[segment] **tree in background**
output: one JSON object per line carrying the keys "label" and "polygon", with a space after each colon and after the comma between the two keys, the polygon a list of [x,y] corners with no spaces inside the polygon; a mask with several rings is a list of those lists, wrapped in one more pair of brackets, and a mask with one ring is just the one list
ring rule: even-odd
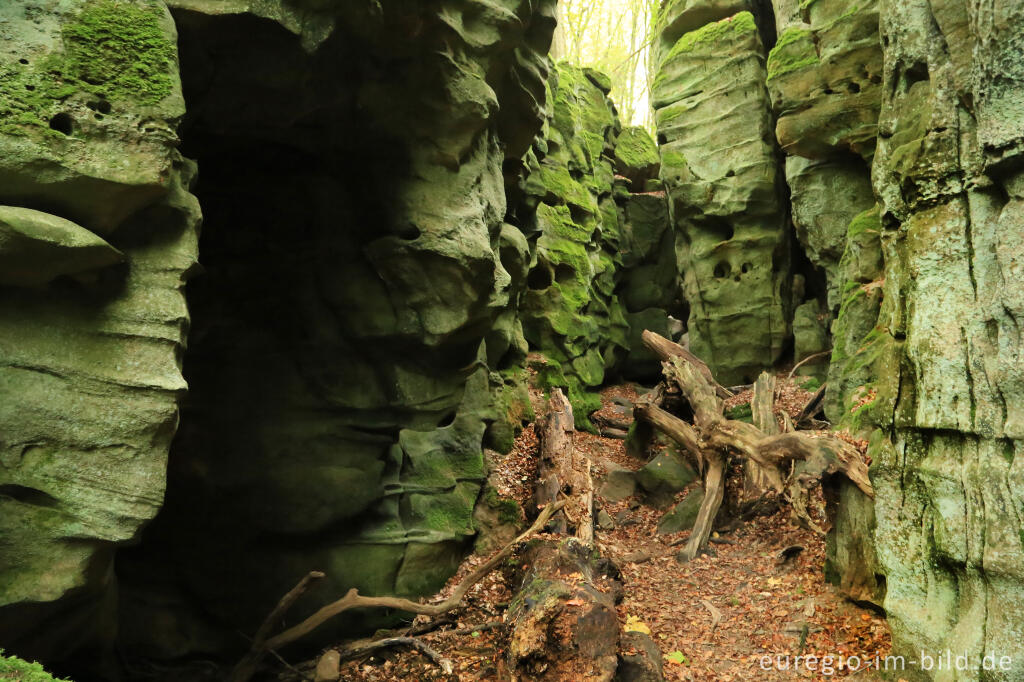
{"label": "tree in background", "polygon": [[593,67],[609,75],[612,82],[611,98],[615,102],[624,123],[641,126],[653,131],[653,114],[649,102],[650,81],[655,70],[651,62],[651,46],[658,24],[661,0],[560,0],[558,4],[558,23],[552,48],[553,59],[566,61],[576,65]]}

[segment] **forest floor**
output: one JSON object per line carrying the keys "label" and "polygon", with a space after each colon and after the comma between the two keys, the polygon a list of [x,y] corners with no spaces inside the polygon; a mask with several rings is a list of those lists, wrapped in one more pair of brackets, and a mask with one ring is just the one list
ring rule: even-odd
{"label": "forest floor", "polygon": [[[650,632],[662,652],[665,680],[714,680],[719,681],[822,679],[878,680],[874,663],[889,654],[889,632],[883,616],[845,600],[824,578],[825,539],[790,522],[787,509],[752,520],[714,540],[709,554],[682,565],[674,556],[689,532],[657,535],[658,521],[671,507],[655,509],[632,497],[612,504],[598,496],[597,503],[614,521],[614,528],[596,531],[597,548],[620,568],[626,593],[617,611],[622,624]],[[453,662],[454,671],[449,675],[420,652],[405,648],[379,649],[371,656],[342,663],[341,679],[362,682],[392,680],[509,680],[503,659],[507,635],[502,618],[513,591],[501,571],[496,571],[472,588],[461,609],[451,614],[451,622],[419,637],[442,657]],[[501,460],[497,474],[504,495],[525,501],[534,489],[538,442],[531,424],[517,438],[512,452]],[[602,468],[612,464],[636,470],[647,462],[627,454],[624,440],[577,432],[575,444],[589,455],[599,479]],[[609,386],[601,393],[605,411],[638,397],[632,385]],[[436,600],[440,601],[466,574],[487,558],[471,555]],[[544,398],[537,391],[532,395],[538,417],[546,411]],[[780,560],[782,549],[795,546],[804,547],[793,559]],[[859,670],[844,661],[851,656],[859,656]],[[412,627],[429,619],[419,617]]]}

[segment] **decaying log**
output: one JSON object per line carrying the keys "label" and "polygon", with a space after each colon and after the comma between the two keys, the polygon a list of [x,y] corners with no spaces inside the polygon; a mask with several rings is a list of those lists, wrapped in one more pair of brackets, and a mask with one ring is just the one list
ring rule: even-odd
{"label": "decaying log", "polygon": [[726,419],[723,414],[720,386],[708,375],[706,364],[689,360],[692,354],[656,333],[647,330],[643,332],[644,345],[663,358],[664,395],[676,389],[689,403],[694,415],[693,428],[653,404],[645,404],[637,409],[637,416],[648,421],[684,446],[684,450],[702,459],[705,496],[687,546],[678,554],[681,560],[692,559],[705,549],[717,513],[723,501],[725,472],[730,452],[744,457],[765,484],[761,489],[771,488],[780,493],[784,492],[791,463],[799,461],[800,465],[792,468],[799,473],[790,483],[804,490],[820,483],[823,476],[843,474],[870,498],[874,495],[865,462],[853,446],[827,433],[780,432],[773,410],[775,379],[766,373],[757,380],[752,410],[755,424]]}
{"label": "decaying log", "polygon": [[663,432],[682,446],[682,452],[690,461],[696,471],[702,473],[705,467],[702,454],[703,445],[697,432],[691,425],[655,404],[638,404],[635,411],[637,417],[650,423]]}
{"label": "decaying log", "polygon": [[768,372],[762,372],[755,383],[751,402],[752,422],[764,435],[774,435],[779,433],[780,429],[775,417],[774,410],[776,383],[776,379],[774,375]]}
{"label": "decaying log", "polygon": [[549,402],[549,413],[535,424],[539,445],[538,479],[533,500],[539,510],[563,497],[569,498],[562,512],[553,518],[552,531],[560,533],[572,532],[589,544],[593,544],[593,487],[589,459],[574,446],[575,436],[573,409],[560,388],[552,390]]}
{"label": "decaying log", "polygon": [[705,495],[687,543],[678,556],[681,560],[690,561],[706,548],[716,516],[724,498],[726,460],[724,455],[718,451],[708,451],[708,465],[704,477],[704,485]]}
{"label": "decaying log", "polygon": [[603,558],[576,537],[559,540],[545,540],[530,544],[518,558],[511,577],[511,584],[518,585],[505,618],[511,627],[506,660],[512,680],[537,682],[575,680],[610,682],[616,674],[620,628],[614,604],[621,598],[623,589],[619,572],[613,563]]}
{"label": "decaying log", "polygon": [[[558,500],[544,507],[531,527],[467,575],[456,587],[448,598],[436,604],[425,604],[395,597],[368,597],[360,595],[355,588],[350,589],[344,597],[322,608],[298,624],[262,642],[254,641],[250,650],[234,669],[230,677],[231,682],[247,682],[257,670],[259,663],[267,652],[276,650],[300,639],[327,621],[350,609],[368,607],[387,608],[419,614],[434,616],[442,615],[458,607],[471,587],[481,580],[512,554],[517,545],[532,537],[545,528],[550,520],[565,504],[566,500]],[[313,572],[285,596],[271,614],[267,621],[275,620],[281,616],[305,588],[308,578],[320,572]],[[294,597],[287,601],[294,592]]]}

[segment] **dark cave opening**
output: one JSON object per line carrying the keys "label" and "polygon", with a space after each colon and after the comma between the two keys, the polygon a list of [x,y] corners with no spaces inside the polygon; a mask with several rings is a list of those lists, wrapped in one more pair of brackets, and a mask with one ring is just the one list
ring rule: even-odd
{"label": "dark cave opening", "polygon": [[[393,448],[401,425],[446,426],[456,419],[451,405],[439,404],[419,415],[389,409],[395,397],[376,394],[369,387],[394,381],[383,368],[394,355],[415,358],[416,341],[386,334],[396,325],[387,289],[366,253],[379,238],[415,241],[420,229],[397,218],[396,180],[409,172],[406,147],[368,121],[356,101],[367,64],[352,36],[336,35],[311,54],[302,49],[299,38],[273,22],[246,15],[213,16],[177,10],[181,71],[188,112],[180,128],[183,155],[198,164],[198,178],[192,189],[204,211],[200,245],[202,271],[186,287],[191,322],[183,369],[190,390],[182,400],[179,430],[169,453],[166,503],[137,546],[118,552],[117,570],[121,596],[119,648],[128,662],[234,656],[247,645],[237,632],[251,632],[293,580],[313,567],[332,567],[337,580],[358,583],[363,569],[331,549],[348,542],[360,527],[381,523],[369,504],[385,494],[381,474],[401,467]],[[435,362],[439,374],[466,363],[464,350]],[[401,555],[387,548],[365,550],[385,564],[398,562]],[[315,594],[296,605],[300,617],[321,604]],[[354,630],[376,625],[381,617],[350,618]],[[379,344],[364,341],[375,333],[384,336]],[[384,587],[394,575],[377,577]]]}

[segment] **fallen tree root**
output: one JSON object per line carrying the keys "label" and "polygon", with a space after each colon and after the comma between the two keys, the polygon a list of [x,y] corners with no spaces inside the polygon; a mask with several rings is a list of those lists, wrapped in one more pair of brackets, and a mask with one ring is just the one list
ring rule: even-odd
{"label": "fallen tree root", "polygon": [[348,647],[337,651],[342,659],[357,657],[382,648],[398,646],[409,646],[421,652],[448,675],[452,674],[454,667],[452,661],[443,657],[435,650],[420,639],[412,637],[392,637],[364,643],[356,647]]}
{"label": "fallen tree root", "polygon": [[[827,433],[792,432],[789,420],[781,430],[774,416],[774,378],[764,373],[756,383],[752,411],[755,425],[723,417],[722,387],[713,380],[705,363],[693,359],[689,352],[658,334],[645,330],[642,336],[645,345],[663,360],[662,389],[651,392],[652,398],[637,405],[636,416],[646,420],[678,442],[697,464],[703,478],[705,496],[686,546],[678,555],[679,560],[691,560],[706,548],[714,522],[723,500],[725,472],[731,454],[746,458],[748,476],[745,484],[749,493],[762,493],[770,487],[779,495],[788,489],[795,513],[813,528],[804,500],[807,490],[827,476],[844,475],[869,497],[874,496],[866,465],[860,454],[852,445]],[[693,426],[660,407],[663,397],[676,392],[685,398],[693,412]],[[788,470],[793,462],[799,462],[791,477]]]}
{"label": "fallen tree root", "polygon": [[[305,636],[327,621],[352,608],[369,607],[389,608],[420,614],[439,616],[458,607],[471,587],[488,574],[511,554],[516,546],[542,530],[555,513],[565,505],[566,500],[559,500],[545,506],[531,527],[479,566],[458,584],[450,597],[437,604],[425,604],[395,597],[368,597],[359,595],[358,590],[353,588],[342,598],[322,608],[298,624],[268,639],[254,640],[251,649],[235,668],[229,678],[231,682],[248,682],[255,673],[260,662],[267,651],[279,649]],[[285,596],[264,623],[275,621],[292,605],[308,584],[310,576],[320,572],[312,572]],[[286,602],[294,592],[292,599]]]}
{"label": "fallen tree root", "polygon": [[250,679],[255,672],[264,653],[267,649],[266,642],[274,625],[288,610],[301,595],[307,590],[310,585],[325,577],[325,574],[319,571],[311,571],[301,579],[299,583],[281,598],[275,607],[264,620],[253,639],[249,651],[237,665],[229,678],[231,682],[244,682]]}

